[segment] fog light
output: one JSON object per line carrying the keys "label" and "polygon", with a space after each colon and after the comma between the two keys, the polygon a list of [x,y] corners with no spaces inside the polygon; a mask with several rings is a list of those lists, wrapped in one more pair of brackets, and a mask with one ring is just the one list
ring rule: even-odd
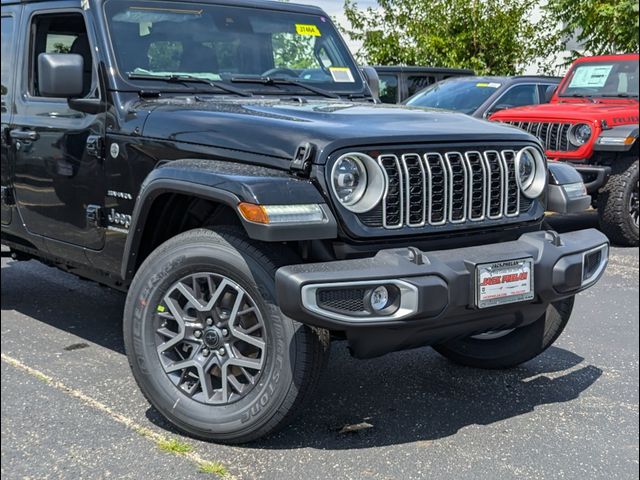
{"label": "fog light", "polygon": [[388,306],[389,302],[389,292],[387,288],[383,286],[379,286],[372,291],[369,301],[371,309],[376,312],[382,311]]}

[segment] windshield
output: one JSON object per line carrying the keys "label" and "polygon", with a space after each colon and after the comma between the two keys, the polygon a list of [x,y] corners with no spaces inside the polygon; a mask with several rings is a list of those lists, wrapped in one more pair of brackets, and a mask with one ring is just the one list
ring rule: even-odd
{"label": "windshield", "polygon": [[625,61],[595,62],[581,63],[576,66],[568,73],[564,88],[559,94],[560,97],[623,97],[638,96],[639,82],[638,61],[627,60]]}
{"label": "windshield", "polygon": [[479,107],[493,94],[501,87],[501,83],[475,80],[450,80],[434,84],[416,95],[407,101],[407,105],[445,109],[471,114]]}
{"label": "windshield", "polygon": [[[301,84],[339,93],[361,93],[364,88],[361,78],[339,35],[328,18],[324,16],[262,9],[180,2],[138,2],[111,0],[104,5],[113,48],[120,73],[132,83],[139,84],[155,77],[173,78],[174,82],[168,88],[176,88],[175,79],[199,78],[213,82],[234,83],[234,87],[270,93],[295,90],[305,94],[318,94],[309,89],[301,88]],[[263,77],[294,80],[288,83],[251,83],[251,78],[259,80]],[[207,82],[188,86],[204,89]]]}

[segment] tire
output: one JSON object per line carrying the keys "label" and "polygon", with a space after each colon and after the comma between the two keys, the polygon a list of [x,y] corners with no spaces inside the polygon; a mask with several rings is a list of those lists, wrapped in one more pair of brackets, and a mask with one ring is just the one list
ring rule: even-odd
{"label": "tire", "polygon": [[148,401],[175,426],[194,437],[224,443],[244,443],[274,432],[289,423],[301,410],[313,392],[327,359],[329,344],[328,331],[308,327],[283,316],[276,304],[274,275],[285,252],[276,253],[267,245],[251,242],[237,229],[217,230],[197,229],[180,234],[161,245],[146,259],[136,274],[127,296],[123,323],[125,347],[133,375]]}
{"label": "tire", "polygon": [[630,161],[621,161],[614,164],[612,173],[606,184],[598,194],[598,209],[600,228],[609,238],[612,243],[622,246],[639,246],[638,207],[639,163],[637,159]]}
{"label": "tire", "polygon": [[464,366],[487,369],[503,369],[512,368],[530,360],[539,355],[555,342],[564,329],[570,317],[574,302],[574,297],[570,297],[549,305],[546,314],[536,321],[526,326],[507,331],[502,335],[493,332],[485,337],[479,335],[456,340],[435,346],[434,349],[449,360]]}

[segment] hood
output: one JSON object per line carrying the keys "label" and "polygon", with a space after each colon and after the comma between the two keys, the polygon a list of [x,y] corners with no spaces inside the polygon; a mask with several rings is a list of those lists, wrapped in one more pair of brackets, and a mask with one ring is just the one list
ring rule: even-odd
{"label": "hood", "polygon": [[311,101],[304,103],[274,99],[208,100],[183,98],[179,99],[155,100],[141,107],[151,112],[146,120],[142,134],[147,137],[167,139],[288,159],[292,159],[299,145],[306,142],[314,143],[319,150],[321,160],[337,148],[349,147],[436,142],[536,141],[532,136],[517,129],[472,118],[466,115],[438,110],[429,110],[401,106],[365,104],[345,101]]}
{"label": "hood", "polygon": [[574,122],[578,121],[591,122],[600,122],[604,120],[610,126],[639,123],[638,101],[623,101],[590,102],[562,102],[515,108],[500,111],[491,116],[492,121],[563,121]]}

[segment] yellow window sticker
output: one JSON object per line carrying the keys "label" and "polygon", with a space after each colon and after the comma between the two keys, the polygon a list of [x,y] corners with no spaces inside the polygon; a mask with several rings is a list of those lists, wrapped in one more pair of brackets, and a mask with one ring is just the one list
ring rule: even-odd
{"label": "yellow window sticker", "polygon": [[295,24],[297,35],[308,36],[315,36],[320,37],[321,33],[316,25],[302,24]]}
{"label": "yellow window sticker", "polygon": [[476,87],[482,87],[495,88],[499,88],[500,86],[500,84],[495,82],[487,83],[479,82],[481,83],[476,83]]}

